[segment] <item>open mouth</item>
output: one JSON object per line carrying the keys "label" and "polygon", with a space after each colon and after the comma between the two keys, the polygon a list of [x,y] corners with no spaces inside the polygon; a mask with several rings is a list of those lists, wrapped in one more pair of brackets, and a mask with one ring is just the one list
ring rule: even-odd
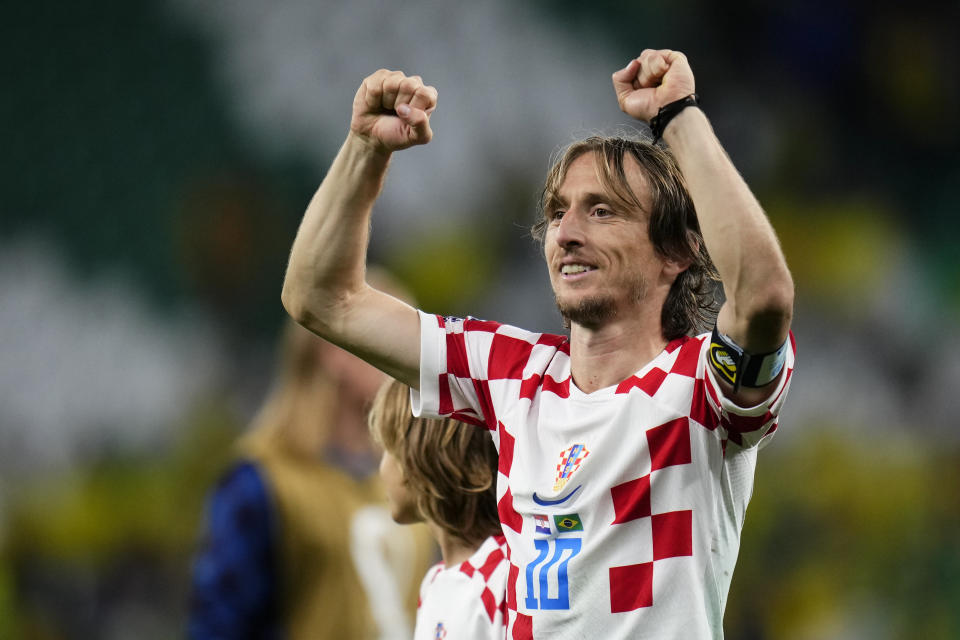
{"label": "open mouth", "polygon": [[560,272],[564,276],[573,276],[582,274],[597,269],[594,266],[582,264],[565,264],[561,266]]}

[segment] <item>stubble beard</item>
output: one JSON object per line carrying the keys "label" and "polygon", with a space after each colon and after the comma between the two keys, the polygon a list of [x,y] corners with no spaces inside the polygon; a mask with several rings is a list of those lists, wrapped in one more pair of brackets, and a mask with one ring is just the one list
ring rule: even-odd
{"label": "stubble beard", "polygon": [[[606,295],[585,296],[573,301],[563,300],[555,294],[555,301],[564,323],[565,328],[569,329],[572,324],[576,324],[588,329],[598,329],[618,316],[618,309],[612,296]],[[642,275],[638,275],[635,279],[625,285],[629,290],[629,300],[634,303],[642,302],[646,298],[648,289],[646,281]]]}

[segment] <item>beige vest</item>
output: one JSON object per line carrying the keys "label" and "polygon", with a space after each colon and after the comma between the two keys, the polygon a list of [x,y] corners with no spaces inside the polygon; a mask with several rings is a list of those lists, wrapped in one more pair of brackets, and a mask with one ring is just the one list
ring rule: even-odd
{"label": "beige vest", "polygon": [[254,444],[246,447],[243,453],[263,471],[276,516],[281,614],[289,640],[351,640],[411,638],[420,582],[427,569],[438,557],[432,538],[424,524],[399,526],[390,518],[378,476],[359,481],[329,464],[299,460],[283,453]]}

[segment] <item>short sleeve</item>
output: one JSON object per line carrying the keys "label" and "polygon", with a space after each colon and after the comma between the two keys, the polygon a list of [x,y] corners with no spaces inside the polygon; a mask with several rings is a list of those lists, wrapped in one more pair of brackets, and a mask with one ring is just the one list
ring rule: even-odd
{"label": "short sleeve", "polygon": [[419,391],[412,391],[411,398],[412,410],[415,416],[438,417],[452,417],[467,423],[492,429],[497,428],[488,381],[487,367],[492,343],[500,324],[487,321],[436,316],[420,311],[421,346]]}

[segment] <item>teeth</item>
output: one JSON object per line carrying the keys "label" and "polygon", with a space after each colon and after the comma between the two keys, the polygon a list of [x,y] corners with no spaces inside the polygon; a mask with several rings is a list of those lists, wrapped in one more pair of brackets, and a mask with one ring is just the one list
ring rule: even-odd
{"label": "teeth", "polygon": [[575,274],[585,272],[590,270],[592,268],[584,265],[574,264],[570,264],[566,265],[563,265],[561,269],[561,273],[567,275],[571,274]]}

